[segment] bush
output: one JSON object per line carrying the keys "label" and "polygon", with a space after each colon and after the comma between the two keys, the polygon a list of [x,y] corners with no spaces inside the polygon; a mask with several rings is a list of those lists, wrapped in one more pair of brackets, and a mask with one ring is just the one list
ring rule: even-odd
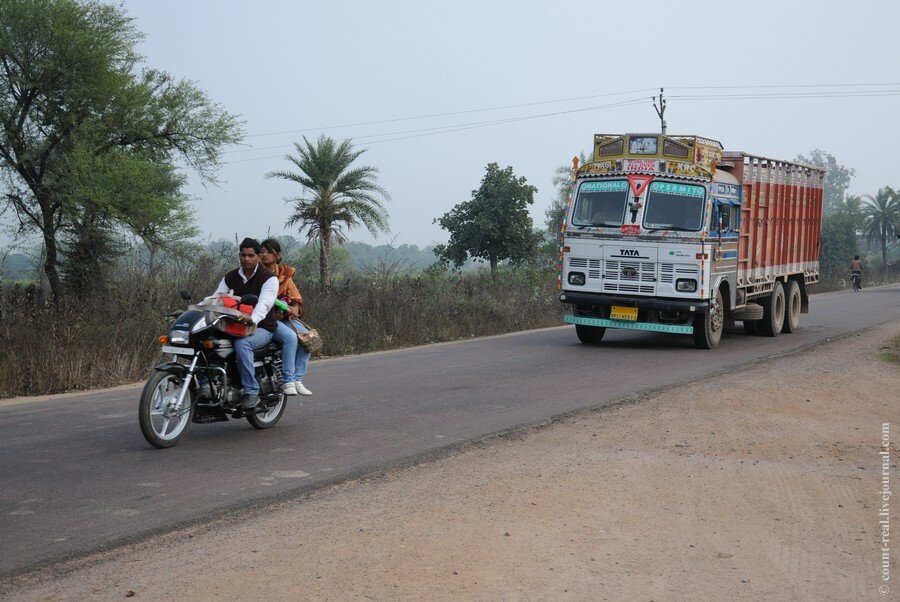
{"label": "bush", "polygon": [[[0,293],[0,397],[42,394],[110,386],[145,379],[153,365],[162,359],[156,338],[166,333],[172,321],[165,314],[185,307],[177,292],[185,287],[198,299],[212,292],[223,274],[236,265],[233,257],[202,255],[189,262],[167,266],[167,271],[150,278],[136,267],[119,269],[106,293],[86,299],[67,298],[53,306],[36,286],[7,285]],[[319,329],[325,341],[322,355],[343,355],[461,339],[561,324],[562,307],[556,299],[555,274],[545,270],[504,269],[493,279],[486,273],[460,273],[436,269],[417,274],[381,274],[379,278],[352,276],[328,291],[300,283],[309,322]]]}

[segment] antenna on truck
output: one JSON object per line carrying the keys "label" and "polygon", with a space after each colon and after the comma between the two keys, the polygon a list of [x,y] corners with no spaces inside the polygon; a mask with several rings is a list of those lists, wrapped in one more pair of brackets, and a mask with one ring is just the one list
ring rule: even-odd
{"label": "antenna on truck", "polygon": [[660,87],[660,92],[659,96],[660,102],[658,108],[656,101],[657,97],[655,95],[653,98],[653,105],[660,119],[661,125],[661,133],[664,134],[666,133],[666,122],[664,118],[664,114],[666,107],[666,102],[663,96],[664,89]]}

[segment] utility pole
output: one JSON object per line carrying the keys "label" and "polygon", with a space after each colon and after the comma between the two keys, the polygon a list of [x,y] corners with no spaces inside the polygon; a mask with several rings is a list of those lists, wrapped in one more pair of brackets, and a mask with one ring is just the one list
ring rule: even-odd
{"label": "utility pole", "polygon": [[656,96],[653,97],[653,105],[660,119],[661,125],[661,133],[665,134],[667,129],[666,122],[664,118],[664,115],[666,107],[666,102],[663,96],[664,89],[660,87],[660,93],[659,98],[660,100],[659,107],[657,107]]}

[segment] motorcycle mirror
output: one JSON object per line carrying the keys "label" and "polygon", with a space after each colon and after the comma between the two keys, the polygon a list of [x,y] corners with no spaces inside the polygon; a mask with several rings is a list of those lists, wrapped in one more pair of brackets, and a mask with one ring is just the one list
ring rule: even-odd
{"label": "motorcycle mirror", "polygon": [[180,292],[180,296],[183,300],[187,301],[191,300],[191,296],[188,290],[183,288]]}
{"label": "motorcycle mirror", "polygon": [[251,294],[245,294],[240,298],[240,303],[244,305],[250,305],[252,306],[257,304],[258,300],[258,296]]}

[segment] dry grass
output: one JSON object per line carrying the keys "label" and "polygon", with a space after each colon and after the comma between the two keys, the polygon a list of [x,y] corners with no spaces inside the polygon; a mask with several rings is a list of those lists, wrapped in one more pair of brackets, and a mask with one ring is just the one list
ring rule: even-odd
{"label": "dry grass", "polygon": [[894,338],[890,345],[883,347],[881,351],[877,356],[881,360],[900,366],[900,336]]}
{"label": "dry grass", "polygon": [[[117,385],[144,379],[154,364],[161,360],[156,339],[167,332],[171,320],[166,313],[185,307],[177,292],[186,287],[197,298],[212,292],[222,274],[233,267],[230,260],[209,260],[189,269],[152,278],[137,273],[120,275],[119,284],[89,299],[70,299],[53,306],[21,286],[4,289],[0,305],[0,397],[43,394]],[[302,287],[308,319],[324,336],[323,355],[344,355],[561,324],[562,305],[556,300],[555,275],[546,271],[513,270],[499,275],[444,273],[351,279],[326,292],[310,287]]]}
{"label": "dry grass", "polygon": [[[235,266],[232,255],[218,257],[200,256],[151,277],[136,267],[120,268],[107,292],[84,299],[69,298],[58,305],[48,305],[39,293],[17,285],[0,290],[0,397],[43,394],[106,387],[145,379],[152,365],[161,360],[156,337],[167,332],[171,320],[165,314],[185,307],[177,292],[186,287],[197,299],[213,291],[222,274]],[[383,269],[343,281],[325,293],[314,286],[301,284],[307,310],[306,320],[321,332],[325,343],[322,355],[344,355],[517,331],[561,324],[562,306],[556,298],[555,271],[507,268],[493,279],[489,274],[430,271],[413,275]],[[882,359],[900,363],[900,352],[896,348],[882,352]],[[815,288],[818,293],[841,286],[824,282]]]}

